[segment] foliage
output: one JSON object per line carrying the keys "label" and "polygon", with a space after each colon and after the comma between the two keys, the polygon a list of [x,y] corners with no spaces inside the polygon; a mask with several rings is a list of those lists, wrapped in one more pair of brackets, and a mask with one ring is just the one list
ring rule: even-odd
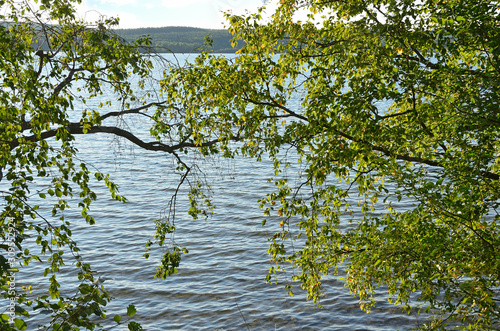
{"label": "foliage", "polygon": [[[12,321],[7,307],[0,317],[1,329],[29,329],[25,321],[31,308],[51,314],[49,329],[97,329],[110,296],[71,238],[71,225],[62,212],[75,200],[88,224],[95,222],[88,208],[97,197],[92,189],[94,178],[108,187],[112,198],[125,201],[110,178],[76,158],[75,135],[109,134],[125,138],[141,148],[168,153],[176,160],[181,178],[165,217],[155,221],[157,229],[155,240],[146,244],[146,259],[153,245],[167,247],[155,276],[164,278],[176,272],[185,249],[170,245],[169,237],[175,230],[176,198],[181,185],[189,184],[189,215],[196,219],[213,208],[204,186],[196,176],[196,164],[189,164],[181,153],[209,156],[269,158],[274,161],[276,190],[259,201],[265,215],[282,228],[270,238],[269,253],[277,264],[270,272],[294,269],[291,281],[299,281],[309,298],[319,303],[325,292],[321,282],[325,276],[341,279],[367,311],[374,304],[377,287],[387,289],[392,301],[408,310],[423,307],[436,315],[424,327],[485,329],[499,327],[500,267],[498,215],[499,201],[499,58],[500,50],[498,2],[428,1],[348,1],[282,0],[270,20],[262,19],[262,10],[250,16],[228,16],[234,45],[244,45],[234,57],[224,57],[205,52],[183,67],[168,67],[160,84],[165,101],[156,99],[145,90],[156,58],[138,53],[138,46],[150,46],[149,38],[141,38],[132,46],[109,30],[118,22],[113,18],[89,24],[76,19],[72,0],[43,0],[39,2],[1,0],[0,51],[0,182],[4,201],[0,215],[0,286],[3,298],[16,302]],[[12,291],[17,270],[48,259],[44,273],[51,283],[42,297],[31,297],[29,284],[21,291]],[[122,127],[109,125],[109,119],[123,118],[137,115],[151,122],[152,142],[147,142]],[[62,294],[57,274],[68,261],[76,262],[79,284],[76,296]],[[53,207],[47,216],[29,198],[35,194]],[[299,163],[301,170],[294,179],[285,172],[291,163]],[[114,100],[93,103],[101,98],[105,89],[112,91]],[[138,324],[127,320],[129,330],[141,330]],[[122,316],[115,315],[110,322],[123,325]],[[127,307],[128,319],[136,314],[135,306]]]}
{"label": "foliage", "polygon": [[[80,1],[65,0],[17,1],[0,1],[0,83],[0,178],[2,202],[0,213],[0,281],[1,295],[7,303],[2,309],[0,323],[2,330],[26,330],[35,327],[26,323],[32,309],[50,317],[46,329],[59,330],[96,329],[106,316],[105,306],[112,299],[110,294],[102,285],[94,270],[85,260],[77,244],[72,240],[71,223],[64,215],[64,209],[77,205],[84,220],[93,225],[95,221],[89,210],[96,197],[93,187],[98,181],[107,186],[112,198],[119,201],[125,201],[110,178],[78,159],[74,143],[75,135],[109,134],[127,139],[141,148],[169,153],[178,160],[184,172],[183,183],[190,168],[177,157],[176,151],[184,147],[183,143],[167,145],[157,141],[147,142],[134,135],[126,126],[120,127],[127,117],[138,116],[147,120],[151,118],[144,111],[151,108],[163,107],[163,103],[154,99],[146,90],[146,83],[151,82],[153,63],[160,60],[152,54],[140,54],[138,47],[148,47],[150,40],[142,37],[131,45],[112,32],[119,20],[111,18],[89,23],[76,18],[74,4]],[[43,262],[42,273],[50,283],[36,298],[32,293],[32,284],[16,284],[16,275],[19,270]],[[68,294],[68,284],[59,284],[57,276],[61,269],[77,268],[77,286]],[[127,322],[130,330],[140,330],[140,325],[132,321],[122,321],[120,314],[105,322],[116,326]],[[31,201],[43,201],[48,214]],[[130,319],[135,313],[135,308],[130,305],[126,312]],[[117,124],[111,125],[109,119],[115,119]],[[167,260],[162,267],[170,268]],[[104,99],[111,94],[111,100]]]}
{"label": "foliage", "polygon": [[[247,44],[232,58],[203,53],[187,67],[170,69],[163,82],[164,94],[171,108],[167,114],[183,117],[183,132],[192,133],[203,154],[221,153],[225,156],[268,157],[274,161],[276,190],[261,200],[261,208],[274,220],[278,217],[282,230],[271,237],[269,252],[278,266],[272,272],[285,269],[289,262],[297,271],[291,279],[299,281],[310,299],[318,303],[324,294],[322,279],[327,275],[342,279],[349,290],[360,299],[361,308],[369,310],[375,301],[374,293],[377,288],[387,289],[392,301],[408,310],[424,307],[436,316],[423,327],[439,328],[489,329],[500,325],[500,312],[499,159],[500,18],[498,1],[409,1],[403,0],[359,1],[282,0],[270,20],[262,19],[262,11],[247,16],[228,16],[231,33]],[[295,151],[302,170],[294,181],[284,175],[290,150]],[[158,121],[166,121],[164,109],[154,115]],[[168,133],[170,126],[157,127],[157,134]],[[341,265],[346,274],[335,276]]]}

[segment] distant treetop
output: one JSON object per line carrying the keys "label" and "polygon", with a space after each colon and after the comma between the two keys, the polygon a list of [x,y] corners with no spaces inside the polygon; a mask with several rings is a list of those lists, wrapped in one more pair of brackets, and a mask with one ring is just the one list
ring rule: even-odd
{"label": "distant treetop", "polygon": [[209,47],[205,45],[205,37],[208,36],[213,40],[213,51],[216,53],[235,53],[239,48],[232,48],[230,40],[233,37],[229,31],[220,29],[207,29],[191,27],[180,27],[175,27],[146,28],[128,29],[118,29],[114,31],[127,41],[132,42],[141,36],[148,35],[151,39],[153,49],[159,52],[188,53],[199,53],[202,49],[206,51]]}

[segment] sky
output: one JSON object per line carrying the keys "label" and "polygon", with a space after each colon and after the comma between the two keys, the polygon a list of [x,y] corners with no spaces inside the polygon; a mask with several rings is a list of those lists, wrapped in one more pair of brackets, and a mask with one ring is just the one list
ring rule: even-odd
{"label": "sky", "polygon": [[216,29],[224,29],[224,17],[222,12],[229,10],[236,14],[241,14],[245,12],[245,9],[254,12],[266,2],[265,0],[83,0],[81,5],[78,11],[80,16],[88,21],[94,21],[101,15],[120,18],[120,28],[160,27],[169,26],[187,26]]}

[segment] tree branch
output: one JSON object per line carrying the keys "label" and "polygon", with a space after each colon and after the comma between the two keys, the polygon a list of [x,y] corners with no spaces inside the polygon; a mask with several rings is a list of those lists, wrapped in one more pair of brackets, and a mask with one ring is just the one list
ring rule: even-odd
{"label": "tree branch", "polygon": [[[105,114],[100,117],[102,121],[103,120],[110,117],[117,117],[122,115],[131,114],[135,114],[140,113],[141,110],[147,109],[154,106],[161,106],[167,103],[164,101],[162,102],[152,102],[142,106],[136,108],[115,112],[110,112]],[[175,109],[179,110],[178,108]],[[149,116],[148,116],[148,117],[152,118]]]}
{"label": "tree branch", "polygon": [[[347,139],[354,142],[364,144],[368,146],[372,149],[381,152],[385,155],[389,157],[394,157],[399,160],[424,164],[437,167],[444,168],[444,167],[440,162],[412,156],[406,155],[396,154],[387,149],[383,147],[376,146],[368,142],[361,139],[357,139],[354,137],[341,131],[334,128],[325,126],[326,128]],[[494,180],[500,180],[500,175],[491,172],[485,171],[480,171],[481,176]]]}
{"label": "tree branch", "polygon": [[[161,151],[173,154],[178,150],[184,148],[196,148],[212,146],[220,142],[217,138],[213,140],[198,144],[185,141],[174,145],[169,145],[159,142],[146,142],[140,139],[129,131],[113,126],[95,126],[88,128],[85,133],[83,126],[79,123],[72,123],[65,127],[68,133],[73,135],[82,134],[107,133],[122,137],[128,140],[138,146],[146,150],[155,151]],[[25,141],[35,142],[51,138],[56,137],[58,132],[62,128],[58,128],[43,132],[38,136],[35,135],[22,137]],[[14,149],[20,145],[19,139],[12,140],[14,141],[9,142],[10,150]],[[241,139],[238,137],[234,137],[230,140],[237,141]]]}

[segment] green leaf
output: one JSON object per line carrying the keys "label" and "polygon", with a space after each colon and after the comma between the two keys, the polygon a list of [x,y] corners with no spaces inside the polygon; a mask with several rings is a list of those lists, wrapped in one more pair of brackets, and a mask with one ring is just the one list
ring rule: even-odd
{"label": "green leaf", "polygon": [[128,328],[131,331],[139,331],[143,330],[142,326],[136,322],[132,322],[134,321],[130,322],[129,321]]}
{"label": "green leaf", "polygon": [[133,317],[136,313],[136,309],[134,305],[132,304],[130,304],[127,308],[127,314],[129,317]]}
{"label": "green leaf", "polygon": [[23,320],[16,318],[14,320],[14,324],[17,329],[20,330],[25,330],[27,329],[27,325]]}

